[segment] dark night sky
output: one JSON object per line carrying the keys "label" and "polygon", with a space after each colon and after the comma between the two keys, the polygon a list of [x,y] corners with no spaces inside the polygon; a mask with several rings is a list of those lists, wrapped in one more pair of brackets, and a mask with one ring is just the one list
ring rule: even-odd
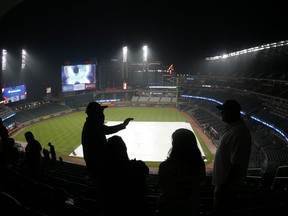
{"label": "dark night sky", "polygon": [[1,48],[20,50],[23,46],[36,63],[38,69],[42,74],[37,77],[43,79],[42,84],[49,85],[59,79],[60,83],[60,67],[67,59],[71,62],[82,62],[94,58],[103,58],[118,57],[124,45],[128,46],[132,53],[141,52],[142,46],[146,44],[155,59],[164,61],[168,64],[174,63],[175,69],[181,73],[193,73],[193,66],[198,60],[202,60],[209,56],[221,55],[225,52],[231,52],[264,44],[288,39],[288,34],[286,29],[288,17],[284,4],[273,1],[273,5],[254,2],[246,3],[242,1],[238,4],[234,0],[224,4],[219,1],[201,1],[204,3],[193,1],[133,1],[88,1],[84,0],[78,1],[24,1],[0,19],[0,26],[1,32],[0,36]]}

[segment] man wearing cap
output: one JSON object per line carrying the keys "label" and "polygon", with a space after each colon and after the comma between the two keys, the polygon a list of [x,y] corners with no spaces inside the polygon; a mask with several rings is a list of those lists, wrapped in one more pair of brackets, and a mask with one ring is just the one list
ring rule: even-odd
{"label": "man wearing cap", "polygon": [[103,166],[104,160],[103,162],[104,147],[107,141],[106,135],[115,133],[126,128],[126,127],[133,118],[129,118],[125,119],[123,123],[113,126],[106,126],[104,123],[105,118],[104,114],[104,110],[108,106],[102,106],[96,102],[91,102],[86,106],[86,111],[87,117],[82,130],[81,138],[83,150],[83,155],[86,165],[87,169],[92,181],[95,186],[99,186],[101,180],[101,176],[103,171]]}
{"label": "man wearing cap", "polygon": [[220,143],[217,148],[215,156],[212,177],[212,183],[215,187],[214,192],[214,211],[215,215],[223,215],[223,213],[233,213],[233,209],[237,209],[241,208],[241,203],[237,200],[237,196],[243,189],[247,172],[251,149],[252,140],[250,132],[247,126],[241,116],[241,105],[235,100],[227,100],[221,105],[215,107],[221,110],[222,121],[228,124],[220,139]]}

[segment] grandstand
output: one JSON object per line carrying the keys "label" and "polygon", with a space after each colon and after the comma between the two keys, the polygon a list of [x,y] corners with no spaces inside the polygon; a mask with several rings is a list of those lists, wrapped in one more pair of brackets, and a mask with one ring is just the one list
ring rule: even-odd
{"label": "grandstand", "polygon": [[[176,88],[146,88],[123,90],[84,92],[64,95],[56,101],[25,102],[17,106],[11,106],[1,105],[0,114],[6,126],[11,129],[9,133],[13,133],[19,129],[43,120],[83,109],[91,101],[100,101],[112,106],[167,107],[172,107],[176,108],[192,117],[217,148],[221,132],[225,127],[215,106],[229,98],[233,98],[239,101],[242,106],[242,114],[252,132],[253,142],[252,150],[247,177],[247,191],[243,192],[243,197],[238,199],[243,203],[243,209],[239,209],[234,215],[260,215],[266,213],[281,215],[287,214],[288,162],[288,103],[287,40],[282,46],[270,45],[258,50],[247,52],[243,52],[239,55],[232,54],[227,58],[208,58],[199,73],[183,76],[170,77],[178,82]],[[58,160],[56,164],[45,164],[39,175],[31,176],[20,168],[10,171],[8,175],[1,179],[1,184],[6,186],[6,190],[2,189],[0,198],[14,207],[15,213],[26,211],[39,211],[47,215],[52,215],[56,212],[50,209],[58,207],[60,213],[68,213],[72,215],[92,215],[98,213],[97,192],[92,190],[86,178],[87,174],[83,165]],[[211,175],[207,171],[208,177],[207,184],[202,187],[201,210],[202,215],[207,215],[212,212],[213,194],[213,189],[211,185]],[[150,173],[147,183],[149,187],[149,199],[151,206],[151,215],[157,215],[157,175]]]}

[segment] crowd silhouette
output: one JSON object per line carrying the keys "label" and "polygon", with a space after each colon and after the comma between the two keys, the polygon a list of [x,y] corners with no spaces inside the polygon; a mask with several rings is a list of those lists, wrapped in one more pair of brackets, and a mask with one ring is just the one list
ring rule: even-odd
{"label": "crowd silhouette", "polygon": [[[114,133],[126,128],[133,118],[127,118],[120,124],[113,126],[106,126],[104,111],[107,107],[91,101],[86,108],[87,117],[83,127],[81,136],[84,158],[86,165],[87,174],[92,181],[84,183],[81,187],[90,187],[97,198],[97,212],[104,216],[124,215],[154,216],[187,215],[194,216],[203,215],[200,209],[201,191],[206,183],[208,178],[203,157],[198,146],[196,136],[192,130],[185,128],[178,128],[171,135],[172,140],[170,149],[165,160],[160,163],[157,175],[156,189],[158,194],[156,203],[156,207],[150,204],[147,180],[150,174],[149,168],[144,161],[135,158],[130,160],[124,138]],[[212,208],[209,215],[215,216],[224,214],[235,215],[235,211],[241,209],[243,203],[239,202],[239,197],[246,189],[246,179],[252,140],[250,132],[245,122],[241,116],[241,106],[236,100],[226,100],[223,104],[216,107],[221,111],[222,121],[226,123],[227,127],[223,132],[215,156],[214,166],[212,172],[210,185],[213,189]],[[25,132],[25,138],[27,142],[24,159],[22,164],[19,152],[15,145],[15,140],[9,136],[2,122],[1,135],[1,163],[5,169],[22,166],[32,173],[38,173],[42,166],[56,160],[55,146],[48,142],[49,150],[44,149],[31,131]],[[75,199],[71,194],[68,204],[73,205]],[[63,196],[63,191],[58,190],[57,194]],[[83,197],[82,202],[92,202]],[[109,134],[114,134],[109,139],[105,136]],[[78,183],[76,187],[80,187]]]}

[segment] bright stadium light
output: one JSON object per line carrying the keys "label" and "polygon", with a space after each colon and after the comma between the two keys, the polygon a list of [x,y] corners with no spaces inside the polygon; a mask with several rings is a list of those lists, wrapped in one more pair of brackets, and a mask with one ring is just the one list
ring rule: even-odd
{"label": "bright stadium light", "polygon": [[249,53],[254,52],[260,51],[266,49],[278,47],[283,46],[287,46],[288,44],[288,40],[284,41],[281,41],[263,45],[250,48],[234,52],[228,54],[224,54],[220,56],[208,57],[206,57],[206,60],[210,61],[212,60],[216,60],[223,59],[235,56]]}
{"label": "bright stadium light", "polygon": [[123,62],[127,62],[127,46],[126,46],[124,47],[123,48]]}
{"label": "bright stadium light", "polygon": [[147,62],[148,52],[148,48],[146,44],[144,47],[143,45],[143,61],[146,62]]}
{"label": "bright stadium light", "polygon": [[128,78],[128,67],[127,62],[128,50],[127,46],[126,46],[122,48],[123,59],[122,66],[122,75],[123,81],[127,80]]}
{"label": "bright stadium light", "polygon": [[122,69],[122,75],[123,81],[126,81],[128,78],[128,66],[127,62],[128,56],[128,50],[127,46],[124,46],[122,50],[123,54],[122,52],[123,56]]}
{"label": "bright stadium light", "polygon": [[22,58],[21,65],[21,69],[24,69],[26,65],[26,58],[27,54],[25,49],[22,49]]}
{"label": "bright stadium light", "polygon": [[7,66],[7,51],[8,50],[4,49],[2,51],[2,71],[6,70]]}
{"label": "bright stadium light", "polygon": [[127,52],[127,46],[123,47],[123,62],[127,62],[127,54],[128,50]]}

